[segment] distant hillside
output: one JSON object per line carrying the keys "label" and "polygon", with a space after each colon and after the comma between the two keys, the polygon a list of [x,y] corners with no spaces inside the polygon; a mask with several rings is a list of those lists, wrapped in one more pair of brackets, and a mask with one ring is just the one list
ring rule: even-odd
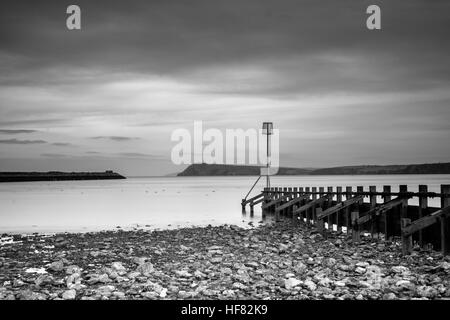
{"label": "distant hillside", "polygon": [[54,181],[77,180],[93,180],[116,179],[126,179],[125,177],[119,174],[112,171],[98,172],[65,172],[51,171],[49,172],[0,172],[0,182],[14,182],[37,181]]}
{"label": "distant hillside", "polygon": [[378,166],[374,165],[360,166],[349,166],[329,168],[319,169],[313,171],[309,174],[316,175],[368,175],[391,174],[450,174],[450,163],[436,163],[434,164],[423,164],[401,165],[394,165]]}
{"label": "distant hillside", "polygon": [[[329,168],[317,169],[291,168],[281,167],[276,175],[369,175],[392,174],[450,174],[450,163],[436,163],[434,164],[391,165],[381,166],[372,165],[360,166],[349,166]],[[256,166],[231,165],[209,164],[193,164],[177,175],[180,176],[235,176],[260,175],[260,167]]]}
{"label": "distant hillside", "polygon": [[[233,176],[260,175],[260,167],[258,166],[231,165],[211,164],[192,164],[183,171],[177,175],[180,176]],[[312,171],[308,169],[291,168],[279,168],[278,175],[305,175]]]}

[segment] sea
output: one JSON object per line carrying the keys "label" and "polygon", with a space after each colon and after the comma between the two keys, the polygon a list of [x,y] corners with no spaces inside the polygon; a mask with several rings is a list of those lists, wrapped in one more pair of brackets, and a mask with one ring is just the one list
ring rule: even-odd
{"label": "sea", "polygon": [[[254,215],[242,214],[241,201],[247,194],[257,178],[253,176],[225,177],[134,177],[123,180],[59,181],[0,183],[0,233],[41,233],[84,232],[108,230],[162,229],[229,224],[245,227],[258,225],[262,220],[260,205],[256,206]],[[398,191],[399,185],[408,185],[409,191],[418,191],[418,184],[428,185],[430,191],[439,193],[441,184],[450,184],[450,175],[335,175],[331,176],[271,176],[271,185],[282,187],[313,187],[344,186],[364,186],[365,190],[373,184],[381,192],[383,185],[391,185],[394,192]],[[267,182],[262,177],[248,197],[253,196],[261,192]],[[439,207],[440,199],[429,199],[429,205]],[[409,204],[416,204],[418,199],[411,199]]]}

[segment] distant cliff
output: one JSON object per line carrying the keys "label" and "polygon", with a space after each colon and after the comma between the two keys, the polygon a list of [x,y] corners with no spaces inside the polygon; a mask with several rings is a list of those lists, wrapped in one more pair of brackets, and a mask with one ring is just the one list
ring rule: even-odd
{"label": "distant cliff", "polygon": [[[260,175],[260,166],[229,165],[213,164],[192,164],[182,172],[177,175],[180,176],[233,176]],[[308,174],[311,170],[307,169],[291,168],[279,168],[278,175],[303,175]]]}
{"label": "distant cliff", "polygon": [[433,164],[423,164],[401,165],[394,165],[378,166],[374,165],[360,166],[349,166],[329,168],[318,169],[311,172],[310,174],[315,175],[368,175],[391,174],[450,174],[450,163],[435,163]]}
{"label": "distant cliff", "polygon": [[49,172],[0,172],[0,182],[14,182],[37,181],[51,181],[74,180],[92,180],[115,179],[126,179],[125,177],[119,174],[112,171],[98,172],[65,172],[51,171]]}
{"label": "distant cliff", "polygon": [[[316,169],[290,168],[280,167],[277,175],[369,175],[392,174],[450,174],[450,163],[435,163],[433,164],[392,165],[380,166],[373,165],[359,166],[349,166],[328,168]],[[251,175],[255,176],[260,174],[260,167],[256,166],[230,165],[210,164],[193,164],[188,167],[177,176],[242,176]]]}

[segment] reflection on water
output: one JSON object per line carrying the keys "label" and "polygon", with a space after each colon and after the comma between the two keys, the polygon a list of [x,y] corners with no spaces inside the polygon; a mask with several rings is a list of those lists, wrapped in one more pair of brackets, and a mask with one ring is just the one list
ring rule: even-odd
{"label": "reflection on water", "polygon": [[[88,231],[121,228],[174,228],[187,226],[233,224],[242,226],[257,225],[262,219],[260,205],[255,206],[254,216],[242,215],[240,202],[255,181],[257,177],[156,177],[154,178],[132,178],[125,180],[71,181],[8,183],[0,183],[0,232],[37,232]],[[408,184],[410,191],[418,191],[418,184],[427,184],[430,191],[440,192],[440,184],[449,184],[450,175],[377,175],[377,176],[279,176],[270,178],[272,185],[286,187],[325,186],[363,186],[367,189],[369,185],[376,185],[378,190],[382,190],[382,185],[392,185],[392,191],[397,192],[399,184]],[[429,206],[439,206],[439,199],[430,199]],[[263,188],[265,182],[261,182],[250,197]],[[413,205],[418,200],[411,200]]]}

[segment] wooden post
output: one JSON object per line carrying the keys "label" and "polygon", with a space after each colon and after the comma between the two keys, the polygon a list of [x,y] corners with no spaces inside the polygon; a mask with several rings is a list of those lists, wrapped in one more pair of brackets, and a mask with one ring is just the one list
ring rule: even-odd
{"label": "wooden post", "polygon": [[[341,222],[340,215],[342,214],[339,210],[336,214],[336,220],[337,232],[340,233],[341,231],[342,224]],[[336,203],[338,204],[342,202],[342,188],[341,186],[337,186],[336,189],[337,194],[336,199]]]}
{"label": "wooden post", "polygon": [[[385,240],[388,240],[393,234],[393,228],[392,215],[388,213],[390,212],[385,212],[384,215],[384,228]],[[386,185],[384,186],[383,187],[383,193],[387,193],[383,196],[383,199],[384,203],[391,201],[392,197],[390,194],[391,192],[391,187],[390,185]]]}
{"label": "wooden post", "polygon": [[[330,186],[328,187],[327,188],[327,193],[330,197],[326,204],[325,209],[331,207],[332,205],[333,197],[332,192],[333,194],[333,188],[334,187]],[[328,227],[328,231],[332,232],[333,230],[333,214],[331,215],[329,215],[327,221]]]}
{"label": "wooden post", "polygon": [[[419,219],[427,215],[428,215],[428,197],[424,196],[419,196],[419,206],[418,217]],[[428,186],[426,185],[419,185],[419,193],[427,193],[428,191]],[[419,244],[422,248],[424,244],[423,241],[423,231],[419,230],[418,234],[419,238]]]}
{"label": "wooden post", "polygon": [[[450,254],[450,217],[446,217],[445,215],[440,218],[441,232],[441,245],[442,255],[446,255]],[[441,197],[441,208],[445,208],[449,206],[450,206],[450,198],[448,197]],[[450,193],[450,185],[441,185],[441,194],[445,194],[449,195]]]}
{"label": "wooden post", "polygon": [[[316,220],[317,215],[316,212],[315,207],[311,207],[313,208],[310,208],[311,217],[312,223],[310,220],[308,224],[315,223],[317,219]],[[312,187],[311,191],[313,192],[311,199],[312,201],[316,200],[318,196],[318,195],[314,193],[317,192],[317,187]]]}
{"label": "wooden post", "polygon": [[360,242],[360,234],[358,222],[357,222],[359,218],[359,213],[358,211],[354,211],[351,213],[352,225],[352,236],[353,242],[357,243]]}
{"label": "wooden post", "polygon": [[[351,226],[351,207],[346,207],[344,213],[344,222],[346,227],[346,231],[348,235],[349,234]],[[352,197],[351,192],[352,192],[352,188],[351,186],[347,186],[346,189],[346,200],[347,200]]]}
{"label": "wooden post", "polygon": [[243,199],[242,198],[241,204],[242,210],[242,214],[246,214],[246,210],[245,201],[247,200]]}
{"label": "wooden post", "polygon": [[[408,199],[406,196],[405,199],[402,204],[400,208],[400,216],[402,219],[408,217],[407,206],[408,208]],[[400,185],[399,189],[400,193],[400,194],[409,192],[408,191],[408,189],[407,185]],[[401,194],[400,196],[402,196]]]}
{"label": "wooden post", "polygon": [[[369,190],[371,193],[370,197],[369,195],[370,203],[370,209],[374,209],[375,208],[377,204],[376,200],[377,196],[373,193],[376,193],[376,186],[369,186]],[[373,240],[374,236],[374,234],[377,230],[378,232],[378,217],[373,217],[372,221],[371,222],[371,237]]]}
{"label": "wooden post", "polygon": [[409,254],[412,252],[413,244],[412,239],[412,235],[405,236],[403,233],[403,229],[411,225],[411,219],[406,218],[402,218],[401,220],[402,238],[402,253],[405,255]]}
{"label": "wooden post", "polygon": [[253,200],[250,204],[250,217],[253,217],[254,215],[254,207]]}
{"label": "wooden post", "polygon": [[[318,219],[316,222],[316,226],[319,233],[320,233],[324,236],[325,236],[326,230],[325,231],[324,220],[322,219]],[[316,214],[320,214],[322,212],[322,208],[317,208],[316,213]]]}

